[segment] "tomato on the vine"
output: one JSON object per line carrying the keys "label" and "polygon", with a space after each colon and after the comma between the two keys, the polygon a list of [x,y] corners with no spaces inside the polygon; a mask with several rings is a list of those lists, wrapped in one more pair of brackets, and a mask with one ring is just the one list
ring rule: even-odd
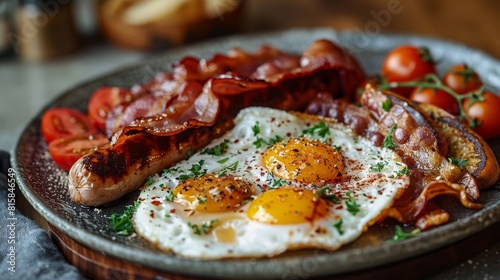
{"label": "tomato on the vine", "polygon": [[442,81],[444,85],[445,85],[457,93],[461,94],[465,94],[472,91],[479,89],[483,84],[478,74],[474,70],[470,68],[465,64],[459,64],[452,67],[449,71],[444,74]]}
{"label": "tomato on the vine", "polygon": [[[429,50],[424,47],[418,47],[410,45],[404,45],[395,48],[385,57],[382,68],[382,76],[386,78],[390,82],[406,82],[419,79],[427,74],[436,73],[435,63]],[[400,88],[393,89],[393,91],[406,97],[410,95],[413,89],[413,88],[402,87]]]}
{"label": "tomato on the vine", "polygon": [[86,135],[94,134],[98,131],[92,124],[88,116],[79,111],[68,108],[54,108],[46,111],[42,116],[41,125],[42,132],[47,142],[50,142],[56,139],[67,137]]}
{"label": "tomato on the vine", "polygon": [[84,155],[92,151],[109,143],[108,139],[102,135],[99,134],[94,136],[81,136],[61,138],[50,142],[48,149],[50,154],[52,158],[58,166],[60,166],[63,170],[68,171],[73,165],[76,161]]}
{"label": "tomato on the vine", "polygon": [[101,131],[105,131],[105,124],[107,116],[111,109],[120,104],[131,100],[132,95],[129,89],[116,87],[103,87],[96,90],[91,97],[89,101],[88,108],[88,113],[90,118],[94,125],[100,129]]}
{"label": "tomato on the vine", "polygon": [[500,136],[500,97],[490,92],[486,91],[482,94],[483,100],[470,103],[472,102],[467,98],[464,103],[464,107],[466,114],[475,121],[471,124],[475,132],[476,132],[485,139],[489,139],[494,138]]}
{"label": "tomato on the vine", "polygon": [[459,107],[458,103],[455,98],[446,92],[440,89],[424,88],[420,88],[416,87],[413,91],[410,96],[410,100],[422,103],[426,103],[434,105],[439,107],[445,110],[451,114],[456,115],[459,113]]}

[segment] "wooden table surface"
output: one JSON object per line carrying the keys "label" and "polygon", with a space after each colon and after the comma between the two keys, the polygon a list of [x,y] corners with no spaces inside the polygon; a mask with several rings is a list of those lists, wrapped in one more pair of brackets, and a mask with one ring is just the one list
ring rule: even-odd
{"label": "wooden table surface", "polygon": [[370,35],[381,32],[412,33],[460,42],[469,46],[480,49],[500,59],[500,1],[487,0],[464,1],[460,0],[311,0],[253,0],[245,2],[243,30],[247,32],[265,31],[295,27],[316,27],[320,26],[354,30]]}

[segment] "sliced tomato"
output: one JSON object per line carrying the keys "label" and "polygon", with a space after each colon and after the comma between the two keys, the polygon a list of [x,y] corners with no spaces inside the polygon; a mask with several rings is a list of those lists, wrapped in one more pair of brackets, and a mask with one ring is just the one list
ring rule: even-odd
{"label": "sliced tomato", "polygon": [[105,125],[108,114],[112,109],[118,105],[132,100],[132,94],[129,89],[116,87],[103,87],[96,90],[91,97],[89,101],[88,108],[88,113],[91,120],[94,125],[102,131],[105,132]]}
{"label": "sliced tomato", "polygon": [[43,115],[41,123],[42,127],[42,132],[45,138],[48,143],[56,139],[70,137],[95,134],[97,130],[90,120],[88,116],[79,111],[68,108],[55,108],[47,110]]}
{"label": "sliced tomato", "polygon": [[62,138],[50,142],[48,149],[51,156],[57,165],[61,167],[63,170],[68,171],[73,165],[76,161],[84,155],[92,151],[109,143],[110,141],[104,136],[99,134],[95,136],[81,136]]}

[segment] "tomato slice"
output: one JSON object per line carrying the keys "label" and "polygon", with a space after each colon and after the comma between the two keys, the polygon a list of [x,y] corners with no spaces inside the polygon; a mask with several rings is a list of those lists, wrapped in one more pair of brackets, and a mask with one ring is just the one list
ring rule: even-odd
{"label": "tomato slice", "polygon": [[47,110],[43,115],[41,123],[43,134],[48,143],[49,143],[56,139],[67,137],[96,134],[97,130],[92,124],[88,116],[76,110],[68,108],[56,108]]}
{"label": "tomato slice", "polygon": [[84,155],[111,142],[104,136],[99,134],[94,136],[79,136],[69,137],[57,139],[51,142],[50,143],[48,148],[51,155],[56,164],[66,171],[70,169],[76,161]]}
{"label": "tomato slice", "polygon": [[116,87],[103,87],[96,90],[91,97],[89,101],[88,108],[88,113],[91,120],[94,125],[102,131],[105,132],[105,125],[108,114],[112,109],[118,105],[123,103],[132,101],[132,94],[129,89]]}

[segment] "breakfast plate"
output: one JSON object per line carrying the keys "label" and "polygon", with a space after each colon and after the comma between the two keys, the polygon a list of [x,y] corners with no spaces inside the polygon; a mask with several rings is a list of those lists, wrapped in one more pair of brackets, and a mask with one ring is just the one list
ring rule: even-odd
{"label": "breakfast plate", "polygon": [[[111,222],[108,217],[115,213],[120,213],[139,196],[138,190],[111,204],[97,208],[84,206],[71,202],[67,192],[67,174],[55,165],[47,150],[47,144],[42,135],[40,127],[42,111],[35,116],[22,133],[13,152],[12,164],[16,172],[20,189],[32,205],[49,223],[68,236],[86,247],[116,258],[156,270],[180,275],[238,279],[331,276],[390,264],[433,251],[475,234],[500,221],[500,188],[498,184],[482,193],[479,201],[485,207],[478,211],[463,208],[455,201],[442,198],[438,201],[451,215],[451,221],[447,224],[419,234],[410,239],[397,242],[387,242],[394,234],[394,225],[374,225],[357,240],[335,252],[320,250],[303,250],[287,252],[276,257],[257,259],[234,259],[210,261],[202,261],[183,258],[160,251],[140,238],[120,236],[110,230]],[[324,38],[334,41],[347,48],[361,63],[366,72],[370,75],[378,73],[385,55],[396,46],[404,44],[424,45],[430,48],[438,63],[438,71],[443,71],[458,63],[473,65],[486,84],[495,92],[500,92],[500,62],[481,52],[455,43],[408,35],[380,35],[372,36],[350,32],[339,32],[329,29],[301,29],[274,33],[234,36],[169,51],[162,55],[151,58],[139,65],[125,69],[77,86],[67,91],[48,104],[44,109],[55,107],[70,107],[85,111],[89,96],[100,86],[121,86],[126,87],[145,82],[154,77],[156,73],[169,70],[171,64],[186,56],[207,58],[216,53],[223,53],[235,46],[251,51],[264,44],[269,44],[285,51],[299,53],[314,40]],[[488,142],[496,156],[500,159],[500,139]]]}

